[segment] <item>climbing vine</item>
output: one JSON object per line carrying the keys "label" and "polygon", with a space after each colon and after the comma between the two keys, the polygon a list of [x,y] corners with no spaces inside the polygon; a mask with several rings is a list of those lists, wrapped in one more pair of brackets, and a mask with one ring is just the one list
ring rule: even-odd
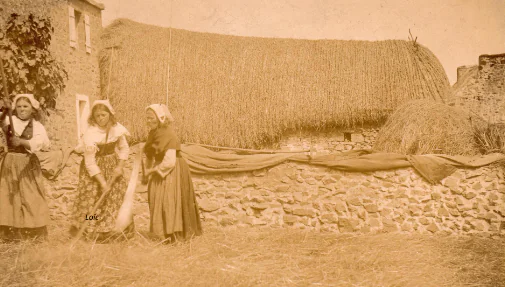
{"label": "climbing vine", "polygon": [[[5,29],[0,30],[0,46],[2,59],[7,80],[8,92],[11,97],[20,93],[32,93],[41,104],[42,108],[47,111],[47,108],[55,108],[57,95],[59,90],[65,88],[65,82],[68,78],[68,75],[62,64],[54,59],[49,49],[54,29],[49,18],[38,17],[31,14],[24,16],[16,14],[11,14],[5,26]],[[0,80],[0,87],[3,92],[3,87]]]}

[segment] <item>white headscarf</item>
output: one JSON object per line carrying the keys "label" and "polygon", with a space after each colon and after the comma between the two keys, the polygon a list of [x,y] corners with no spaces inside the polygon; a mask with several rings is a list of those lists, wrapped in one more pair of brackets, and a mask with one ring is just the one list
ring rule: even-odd
{"label": "white headscarf", "polygon": [[15,110],[17,101],[22,98],[28,99],[33,108],[37,110],[40,108],[40,103],[35,99],[33,94],[17,94],[14,99],[13,104],[13,108],[11,109]]}
{"label": "white headscarf", "polygon": [[92,111],[95,106],[100,104],[106,106],[111,114],[114,115],[115,115],[115,112],[113,108],[108,99],[104,100],[95,100],[92,105],[91,110]]}
{"label": "white headscarf", "polygon": [[146,111],[150,109],[154,112],[156,116],[161,123],[169,123],[174,122],[174,120],[167,106],[163,104],[153,104],[145,108]]}

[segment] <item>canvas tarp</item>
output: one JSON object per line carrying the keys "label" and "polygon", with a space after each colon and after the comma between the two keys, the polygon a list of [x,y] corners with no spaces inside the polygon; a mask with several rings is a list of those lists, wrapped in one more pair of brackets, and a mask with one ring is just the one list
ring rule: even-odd
{"label": "canvas tarp", "polygon": [[43,151],[35,153],[39,160],[42,172],[45,177],[52,180],[56,179],[59,174],[65,166],[69,158],[73,151],[73,150],[69,148],[64,148],[66,149],[62,149],[54,151]]}
{"label": "canvas tarp", "polygon": [[358,172],[368,172],[412,167],[429,182],[435,184],[451,174],[458,168],[476,168],[505,160],[505,154],[497,153],[481,156],[472,157],[462,156],[451,156],[438,154],[424,155],[406,155],[391,153],[381,153],[368,150],[354,150],[335,154],[312,156],[302,153],[294,154],[290,153],[248,154],[227,154],[219,153],[198,145],[181,145],[181,154],[186,160],[193,174],[210,174],[252,171],[274,166],[289,161],[321,166],[343,171]]}
{"label": "canvas tarp", "polygon": [[[353,172],[369,172],[413,167],[420,175],[432,184],[436,184],[451,174],[458,168],[476,168],[499,162],[505,161],[505,154],[497,153],[481,156],[470,157],[466,156],[452,156],[439,154],[421,155],[405,155],[393,153],[382,153],[369,150],[353,150],[334,154],[310,156],[303,152],[297,153],[291,153],[257,150],[241,151],[237,153],[220,153],[196,144],[182,144],[181,149],[181,155],[187,162],[192,173],[197,174],[211,174],[245,172],[252,171],[275,166],[289,161],[326,167],[337,170]],[[54,180],[64,167],[73,150],[63,149],[58,151],[37,153],[45,177]]]}

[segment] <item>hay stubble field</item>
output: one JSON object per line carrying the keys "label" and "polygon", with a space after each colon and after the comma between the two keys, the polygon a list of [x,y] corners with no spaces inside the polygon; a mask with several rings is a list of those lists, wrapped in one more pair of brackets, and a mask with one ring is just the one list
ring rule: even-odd
{"label": "hay stubble field", "polygon": [[373,235],[349,235],[290,229],[254,228],[228,228],[206,227],[204,235],[183,244],[165,245],[149,240],[141,228],[135,238],[127,242],[115,244],[96,244],[80,241],[72,250],[67,234],[63,228],[52,227],[49,241],[40,243],[0,244],[0,286],[216,286],[505,286],[505,239],[417,234],[386,233]]}

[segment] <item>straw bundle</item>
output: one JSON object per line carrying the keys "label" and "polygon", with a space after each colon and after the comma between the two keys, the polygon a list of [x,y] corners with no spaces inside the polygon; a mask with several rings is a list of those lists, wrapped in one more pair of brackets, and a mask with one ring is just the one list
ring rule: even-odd
{"label": "straw bundle", "polygon": [[474,139],[473,119],[466,113],[460,110],[441,103],[430,100],[413,100],[402,105],[390,116],[385,125],[381,128],[374,147],[375,150],[386,152],[392,152],[406,154],[420,154],[441,153],[451,155],[473,155],[480,154]]}
{"label": "straw bundle", "polygon": [[[119,114],[118,119],[129,128],[135,138],[143,138],[146,134],[146,128],[142,120],[143,108],[152,103],[166,103],[168,86],[168,105],[175,118],[177,130],[182,141],[214,145],[248,148],[257,148],[268,142],[276,140],[287,130],[312,129],[353,126],[382,123],[398,104],[412,99],[425,98],[443,101],[450,92],[448,79],[439,61],[428,49],[406,41],[393,40],[374,42],[362,41],[276,39],[233,36],[193,32],[173,28],[170,42],[170,29],[136,23],[129,20],[119,19],[106,28],[102,36],[103,46],[100,57],[102,97],[109,97]],[[168,82],[168,68],[170,68],[170,79]]]}

